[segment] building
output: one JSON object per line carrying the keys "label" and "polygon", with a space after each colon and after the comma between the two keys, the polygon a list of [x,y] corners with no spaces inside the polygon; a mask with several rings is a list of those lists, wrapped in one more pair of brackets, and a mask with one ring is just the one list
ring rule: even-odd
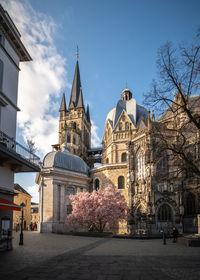
{"label": "building", "polygon": [[[14,199],[14,203],[17,205],[24,205],[23,210],[23,230],[28,230],[31,222],[31,195],[23,188],[18,184],[15,184],[14,187],[14,194],[15,192]],[[13,229],[17,231],[20,230],[21,226],[21,212],[15,211],[13,211]]]}
{"label": "building", "polygon": [[35,224],[39,225],[39,219],[40,221],[39,212],[39,204],[37,203],[31,202],[31,222],[33,223],[37,223]]}
{"label": "building", "polygon": [[90,182],[89,173],[89,169],[87,165],[82,158],[72,154],[68,151],[67,144],[66,142],[66,146],[63,146],[62,150],[57,151],[53,151],[47,154],[44,159],[42,168],[40,174],[39,172],[36,179],[36,183],[39,184],[39,204],[40,226],[40,232],[53,232],[62,233],[67,231],[67,228],[65,224],[66,213],[70,214],[72,210],[71,202],[69,196],[79,191],[89,191]]}
{"label": "building", "polygon": [[[179,167],[181,162],[174,159],[169,151],[164,150],[160,142],[159,135],[167,135],[171,142],[177,141],[177,133],[172,133],[175,123],[183,123],[186,119],[183,111],[175,110],[176,114],[171,114],[170,110],[166,111],[160,119],[155,119],[154,112],[152,114],[136,102],[133,94],[128,88],[124,89],[115,107],[111,109],[106,118],[102,147],[90,148],[90,123],[89,110],[85,113],[80,77],[79,66],[77,61],[69,105],[67,109],[64,93],[61,102],[59,122],[59,144],[52,146],[56,150],[45,156],[43,164],[43,170],[36,181],[40,186],[40,213],[47,216],[40,221],[51,220],[52,226],[47,231],[64,232],[67,228],[54,227],[53,225],[59,221],[64,223],[65,218],[72,210],[68,211],[69,200],[67,195],[69,186],[75,186],[77,181],[65,170],[69,170],[66,151],[62,151],[63,146],[67,146],[72,154],[80,156],[90,168],[84,184],[84,191],[90,191],[112,185],[124,195],[130,210],[126,223],[119,224],[117,229],[110,229],[119,233],[138,234],[158,234],[162,231],[171,231],[174,226],[181,232],[197,232],[197,215],[200,211],[200,198],[199,179],[193,175],[187,175],[187,166],[180,174]],[[199,151],[199,134],[195,131],[187,135],[188,143],[187,149]],[[191,97],[189,106],[194,105],[194,113],[200,113],[200,96]],[[102,164],[97,167],[93,166],[96,161]],[[72,193],[82,190],[77,186]],[[175,96],[178,103],[180,91]],[[77,171],[76,176],[80,176],[82,172]],[[55,161],[47,160],[51,156]],[[58,168],[62,168],[62,172],[58,172]],[[73,165],[74,171],[77,165]]]}
{"label": "building", "polygon": [[1,207],[0,215],[0,243],[2,244],[2,248],[4,247],[3,243],[7,242],[7,237],[11,240],[13,220],[12,219],[13,214],[12,211],[17,209],[21,212],[21,208],[13,205],[14,187],[14,174],[18,172],[36,172],[40,171],[38,164],[39,158],[28,150],[27,148],[16,142],[16,120],[17,112],[21,110],[17,107],[18,91],[18,76],[20,68],[19,67],[20,62],[27,62],[31,61],[31,57],[23,44],[21,40],[21,36],[14,23],[7,12],[6,12],[0,4],[0,179],[0,209]]}

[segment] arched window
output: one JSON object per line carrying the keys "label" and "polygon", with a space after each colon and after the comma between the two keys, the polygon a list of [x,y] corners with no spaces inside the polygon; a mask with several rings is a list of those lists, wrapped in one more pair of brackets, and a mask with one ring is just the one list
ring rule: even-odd
{"label": "arched window", "polygon": [[122,129],[122,123],[119,123],[119,131],[123,130]]}
{"label": "arched window", "polygon": [[161,173],[167,173],[169,168],[168,167],[168,156],[167,158],[166,156],[162,158],[156,165],[156,173],[160,174]]}
{"label": "arched window", "polygon": [[137,179],[140,179],[138,180],[145,178],[146,174],[145,165],[145,156],[142,151],[137,155],[136,163],[137,161]]}
{"label": "arched window", "polygon": [[100,185],[99,179],[95,179],[94,187],[96,191],[99,189]]}
{"label": "arched window", "polygon": [[76,144],[76,139],[74,135],[73,138],[73,144]]}
{"label": "arched window", "polygon": [[76,129],[77,125],[76,127],[76,122],[73,123],[73,128]]}
{"label": "arched window", "polygon": [[158,221],[171,221],[172,219],[172,212],[171,208],[168,204],[164,204],[161,206],[160,207],[158,211]]}
{"label": "arched window", "polygon": [[119,176],[118,179],[118,189],[124,189],[125,186],[124,181],[124,176]]}
{"label": "arched window", "polygon": [[109,164],[109,158],[107,158],[106,161],[107,164]]}
{"label": "arched window", "polygon": [[125,129],[128,130],[129,128],[129,123],[127,121],[125,124]]}
{"label": "arched window", "polygon": [[71,141],[70,135],[67,135],[67,142],[70,143]]}
{"label": "arched window", "polygon": [[121,158],[121,162],[126,162],[126,153],[122,153]]}
{"label": "arched window", "polygon": [[4,65],[1,59],[0,61],[0,89],[2,92],[3,84],[3,71]]}
{"label": "arched window", "polygon": [[195,208],[195,195],[191,193],[189,193],[186,200],[186,214],[188,215],[192,215],[196,213]]}

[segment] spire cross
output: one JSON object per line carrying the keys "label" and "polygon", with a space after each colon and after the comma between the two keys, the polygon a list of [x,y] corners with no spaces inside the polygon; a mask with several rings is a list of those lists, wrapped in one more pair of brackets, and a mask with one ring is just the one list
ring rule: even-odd
{"label": "spire cross", "polygon": [[79,56],[79,49],[77,44],[77,50],[76,54],[77,60],[78,62]]}

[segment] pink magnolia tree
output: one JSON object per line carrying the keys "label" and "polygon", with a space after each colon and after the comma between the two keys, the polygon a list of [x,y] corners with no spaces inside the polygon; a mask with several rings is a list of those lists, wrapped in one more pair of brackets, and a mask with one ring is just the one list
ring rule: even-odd
{"label": "pink magnolia tree", "polygon": [[93,229],[99,232],[103,232],[104,229],[107,223],[116,223],[122,220],[126,219],[128,207],[124,197],[119,191],[115,190],[113,186],[109,186],[103,190],[94,191],[91,193],[84,193],[80,192],[76,194],[69,197],[72,202],[72,210],[73,208],[72,214],[66,216],[66,224],[70,225],[87,227],[89,231],[89,229]]}

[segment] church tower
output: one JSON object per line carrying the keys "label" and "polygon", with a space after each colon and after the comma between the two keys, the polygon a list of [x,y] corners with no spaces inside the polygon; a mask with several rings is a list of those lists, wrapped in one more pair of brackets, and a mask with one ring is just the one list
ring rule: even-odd
{"label": "church tower", "polygon": [[67,144],[70,152],[81,157],[85,160],[87,155],[87,152],[90,147],[91,135],[91,126],[89,109],[89,105],[87,105],[87,110],[85,110],[82,91],[80,75],[78,59],[78,52],[77,55],[77,59],[72,88],[70,98],[68,109],[66,105],[65,94],[64,92],[61,103],[59,111],[59,139],[60,149],[63,145]]}

